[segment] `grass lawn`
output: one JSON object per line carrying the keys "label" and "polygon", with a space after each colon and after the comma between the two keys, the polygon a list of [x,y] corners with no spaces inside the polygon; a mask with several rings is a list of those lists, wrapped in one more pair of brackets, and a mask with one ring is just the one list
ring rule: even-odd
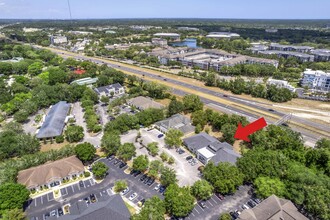
{"label": "grass lawn", "polygon": [[131,205],[126,202],[125,203],[125,204],[129,210],[129,212],[132,214],[130,215],[134,215],[136,212],[135,208],[131,206]]}

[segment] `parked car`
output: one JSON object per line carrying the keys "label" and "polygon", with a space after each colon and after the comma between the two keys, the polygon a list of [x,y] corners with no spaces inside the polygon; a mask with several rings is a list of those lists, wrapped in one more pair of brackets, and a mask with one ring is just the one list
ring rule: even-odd
{"label": "parked car", "polygon": [[138,202],[138,206],[141,207],[143,206],[146,200],[144,198],[142,199]]}
{"label": "parked car", "polygon": [[130,201],[131,199],[131,201],[135,199],[137,197],[137,193],[134,192],[129,198]]}
{"label": "parked car", "polygon": [[95,203],[96,201],[96,197],[93,193],[92,195],[91,193],[90,198],[91,203]]}
{"label": "parked car", "polygon": [[63,209],[60,207],[61,208],[58,208],[57,212],[58,210],[58,216],[60,216],[64,215]]}
{"label": "parked car", "polygon": [[50,213],[46,213],[45,215],[44,213],[44,219],[46,219],[50,217]]}
{"label": "parked car", "polygon": [[240,207],[244,210],[245,209],[249,209],[249,207],[245,204],[244,204]]}
{"label": "parked car", "polygon": [[254,201],[258,204],[262,203],[261,202],[261,200],[257,198],[253,198],[253,202]]}
{"label": "parked car", "polygon": [[144,184],[147,184],[151,178],[149,177],[148,177],[144,180]]}
{"label": "parked car", "polygon": [[113,163],[115,165],[117,165],[120,161],[121,160],[115,159]]}
{"label": "parked car", "polygon": [[220,200],[224,200],[225,198],[222,194],[218,193],[215,193],[215,194]]}
{"label": "parked car", "polygon": [[193,158],[193,156],[187,156],[186,159],[188,161],[192,160]]}
{"label": "parked car", "polygon": [[83,181],[79,181],[79,185],[82,189],[84,186],[84,185]]}
{"label": "parked car", "polygon": [[50,216],[57,216],[57,210],[53,210],[50,212]]}
{"label": "parked car", "polygon": [[130,173],[130,175],[134,175],[137,171],[135,170],[131,170]]}
{"label": "parked car", "polygon": [[166,187],[161,185],[159,189],[159,191],[162,195],[165,191],[166,189]]}
{"label": "parked car", "polygon": [[116,157],[113,155],[111,155],[106,158],[110,161],[114,159]]}
{"label": "parked car", "polygon": [[138,171],[134,173],[133,176],[136,177],[141,174],[141,171]]}
{"label": "parked car", "polygon": [[201,206],[199,207],[202,207],[203,209],[206,208],[206,206],[205,201],[200,201],[197,203]]}
{"label": "parked car", "polygon": [[85,204],[90,204],[90,200],[87,196],[85,199],[84,197],[84,201],[87,203]]}
{"label": "parked car", "polygon": [[119,166],[120,169],[126,166],[128,164],[124,162],[121,162],[121,164]]}
{"label": "parked car", "polygon": [[140,181],[144,181],[147,177],[148,176],[144,174],[144,175],[141,176]]}
{"label": "parked car", "polygon": [[160,134],[156,137],[161,138],[165,135],[164,134]]}
{"label": "parked car", "polygon": [[147,183],[148,186],[150,186],[156,181],[152,178],[151,177]]}
{"label": "parked car", "polygon": [[230,214],[233,219],[237,219],[239,216],[240,215],[236,212],[230,212]]}
{"label": "parked car", "polygon": [[123,190],[120,194],[122,195],[126,195],[130,190],[128,186],[127,188]]}
{"label": "parked car", "polygon": [[251,199],[247,202],[247,206],[248,205],[252,208],[253,208],[258,204],[256,202]]}
{"label": "parked car", "polygon": [[157,184],[154,188],[154,190],[158,191],[160,188],[161,184]]}

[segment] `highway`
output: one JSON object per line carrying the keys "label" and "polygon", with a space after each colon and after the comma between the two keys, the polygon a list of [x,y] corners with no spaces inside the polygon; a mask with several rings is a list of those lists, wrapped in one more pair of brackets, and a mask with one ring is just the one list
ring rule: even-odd
{"label": "highway", "polygon": [[[247,117],[249,121],[253,121],[260,117],[265,117],[268,123],[273,123],[288,114],[289,112],[286,113],[277,111],[271,110],[271,104],[269,108],[260,105],[260,103],[241,98],[226,95],[220,92],[209,89],[208,88],[189,84],[181,80],[174,79],[166,76],[160,72],[156,73],[156,71],[150,70],[135,66],[131,66],[128,64],[124,64],[115,61],[93,57],[89,57],[65,51],[52,48],[46,48],[64,57],[71,57],[84,60],[89,60],[99,64],[106,64],[111,67],[122,71],[126,73],[135,75],[148,81],[156,81],[170,87],[172,93],[183,97],[186,94],[197,94],[205,104],[207,106],[222,112],[241,115]],[[293,115],[288,123],[291,125],[292,129],[301,133],[306,143],[311,147],[320,137],[330,137],[330,126],[317,123],[294,116]]]}

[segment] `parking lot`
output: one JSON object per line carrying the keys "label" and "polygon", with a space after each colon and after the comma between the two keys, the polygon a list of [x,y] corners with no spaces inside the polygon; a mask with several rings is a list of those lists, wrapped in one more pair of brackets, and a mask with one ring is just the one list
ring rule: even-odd
{"label": "parking lot", "polygon": [[[189,156],[194,156],[187,150],[182,148],[182,153],[176,152],[176,149],[169,149],[165,147],[164,136],[158,139],[158,135],[163,134],[156,129],[149,130],[146,128],[142,128],[144,129],[140,129],[141,137],[144,145],[153,142],[157,142],[160,150],[159,155],[163,151],[175,159],[175,163],[171,165],[167,164],[166,165],[173,168],[176,171],[178,180],[179,180],[178,184],[181,186],[188,185],[193,185],[196,181],[200,179],[198,167],[202,165],[199,161],[193,166],[185,159]],[[136,148],[137,152],[137,156],[142,155],[148,155],[150,161],[155,160],[161,160],[160,156],[153,157],[149,155],[147,149],[143,147],[140,143],[134,142],[138,132],[137,130],[132,130],[126,134],[121,136],[121,142],[124,143],[129,142],[134,144]]]}
{"label": "parking lot", "polygon": [[96,198],[96,201],[104,200],[108,196],[112,194],[112,188],[117,180],[126,180],[130,189],[130,190],[124,197],[129,198],[135,191],[138,196],[131,201],[135,206],[141,199],[147,199],[155,195],[159,196],[160,198],[164,198],[160,193],[154,190],[155,185],[157,184],[156,182],[149,186],[140,181],[141,175],[135,176],[135,177],[125,173],[124,171],[128,166],[119,168],[120,163],[114,165],[113,162],[105,158],[99,160],[103,162],[109,167],[108,175],[106,177],[101,183],[97,184],[91,179],[83,181],[83,187],[80,187],[79,183],[74,184],[61,189],[61,193],[62,195],[59,199],[55,200],[52,192],[32,200],[30,200],[25,204],[24,209],[27,213],[29,217],[35,217],[36,220],[43,220],[45,216],[53,212],[58,216],[58,209],[62,208],[65,205],[69,204],[73,204],[80,200],[87,198],[92,194],[94,194]]}
{"label": "parking lot", "polygon": [[251,187],[243,185],[245,186],[240,186],[236,193],[235,194],[226,196],[223,200],[219,199],[216,195],[212,195],[212,197],[206,201],[204,201],[205,205],[204,209],[199,202],[196,204],[192,212],[185,219],[197,220],[201,219],[210,220],[218,220],[221,213],[228,212],[236,210],[241,210],[241,205],[246,203],[250,198],[251,200],[251,195],[247,194],[250,188]]}

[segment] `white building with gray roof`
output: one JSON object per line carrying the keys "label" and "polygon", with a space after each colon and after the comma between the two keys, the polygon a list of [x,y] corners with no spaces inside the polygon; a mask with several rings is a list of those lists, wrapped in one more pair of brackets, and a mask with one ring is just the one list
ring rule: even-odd
{"label": "white building with gray roof", "polygon": [[96,88],[93,90],[100,96],[116,96],[120,96],[124,94],[125,94],[125,90],[123,86],[121,84],[117,83],[116,83],[114,84],[113,84]]}
{"label": "white building with gray roof", "polygon": [[183,142],[186,147],[195,154],[198,160],[199,159],[203,164],[207,164],[210,160],[216,165],[221,162],[228,162],[235,165],[237,160],[241,155],[237,153],[233,150],[233,146],[225,142],[221,142],[214,137],[209,135],[203,132],[196,135],[183,139]]}
{"label": "white building with gray roof", "polygon": [[191,125],[191,123],[190,119],[180,114],[176,114],[174,115],[161,121],[155,123],[156,128],[160,130],[161,132],[165,133],[170,129],[177,129],[183,132],[184,135],[190,134],[194,132],[195,131],[195,127]]}

